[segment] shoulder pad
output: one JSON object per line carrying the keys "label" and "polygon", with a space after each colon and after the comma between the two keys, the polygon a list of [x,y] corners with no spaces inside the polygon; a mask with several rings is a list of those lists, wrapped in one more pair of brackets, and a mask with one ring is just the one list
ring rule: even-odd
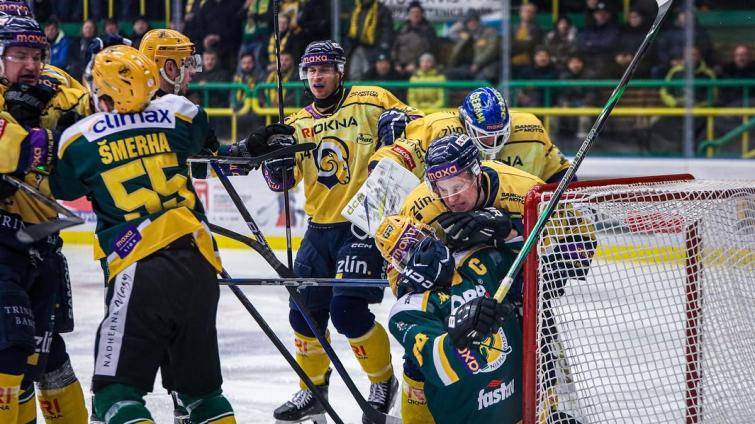
{"label": "shoulder pad", "polygon": [[544,182],[538,177],[519,169],[496,160],[485,160],[480,163],[483,168],[488,168],[500,175],[506,176],[500,180],[505,183],[507,178],[515,178],[521,180],[528,180],[532,181],[536,184],[544,184]]}
{"label": "shoulder pad", "polygon": [[172,94],[167,94],[151,102],[145,110],[169,109],[175,114],[180,117],[188,118],[189,121],[193,119],[198,113],[200,108],[185,97]]}

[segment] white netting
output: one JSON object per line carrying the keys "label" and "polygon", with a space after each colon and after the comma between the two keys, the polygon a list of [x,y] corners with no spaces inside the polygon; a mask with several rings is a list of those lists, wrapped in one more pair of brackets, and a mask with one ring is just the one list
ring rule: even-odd
{"label": "white netting", "polygon": [[[570,417],[582,423],[741,423],[754,421],[752,410],[755,399],[755,182],[707,181],[602,186],[568,190],[538,245],[537,355],[536,366],[536,422],[571,423]],[[591,250],[591,240],[597,243],[591,263],[577,253]],[[537,208],[541,212],[549,196],[546,192]]]}

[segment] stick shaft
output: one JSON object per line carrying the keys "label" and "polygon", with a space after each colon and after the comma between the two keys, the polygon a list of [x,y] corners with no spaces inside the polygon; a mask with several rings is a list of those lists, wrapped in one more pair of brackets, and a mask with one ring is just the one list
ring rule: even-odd
{"label": "stick shaft", "polygon": [[652,26],[610,97],[575,156],[574,160],[566,172],[524,244],[495,294],[495,298],[498,302],[502,302],[529,253],[534,246],[546,224],[567,187],[604,126],[607,119],[614,107],[621,97],[639,62],[645,54],[656,35],[663,19],[670,8],[671,0],[659,0],[659,6],[658,13]]}

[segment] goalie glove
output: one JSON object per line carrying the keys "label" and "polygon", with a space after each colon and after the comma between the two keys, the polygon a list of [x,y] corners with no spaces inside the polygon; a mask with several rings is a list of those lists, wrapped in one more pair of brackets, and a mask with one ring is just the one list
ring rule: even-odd
{"label": "goalie glove", "polygon": [[545,285],[542,289],[543,295],[546,300],[563,296],[565,283],[570,279],[584,280],[589,272],[589,268],[597,246],[597,241],[578,235],[570,235],[557,242],[550,252],[541,259],[541,274]]}
{"label": "goalie glove", "polygon": [[458,349],[468,348],[483,341],[499,329],[504,321],[510,317],[515,311],[515,307],[508,303],[499,303],[493,298],[482,297],[473,299],[455,310],[449,317],[447,326],[449,335],[454,345]]}
{"label": "goalie glove", "polygon": [[398,278],[398,285],[401,292],[421,293],[430,290],[449,287],[454,273],[455,261],[448,248],[439,240],[429,237],[420,241],[414,248],[408,263]]}
{"label": "goalie glove", "polygon": [[437,221],[443,229],[446,236],[446,242],[453,251],[461,251],[477,245],[490,245],[496,247],[502,247],[512,228],[510,216],[506,211],[493,207],[469,212],[449,212],[438,217]]}

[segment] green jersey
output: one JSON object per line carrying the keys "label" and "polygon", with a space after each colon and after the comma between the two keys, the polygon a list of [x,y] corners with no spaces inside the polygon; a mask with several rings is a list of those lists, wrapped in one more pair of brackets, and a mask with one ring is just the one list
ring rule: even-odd
{"label": "green jersey", "polygon": [[221,266],[202,208],[190,180],[186,158],[201,151],[208,132],[208,117],[204,111],[183,97],[167,95],[151,102],[145,110],[133,114],[98,113],[85,118],[67,129],[61,136],[56,164],[50,179],[51,190],[56,199],[71,200],[86,195],[91,199],[97,218],[95,257],[106,261],[110,279],[133,263],[168,245],[184,235],[192,234],[202,255],[219,271]]}
{"label": "green jersey", "polygon": [[480,297],[492,297],[513,261],[513,255],[508,251],[497,250],[489,247],[482,247],[464,253],[462,257],[457,257],[457,269],[449,290],[409,294],[400,298],[391,310],[389,321],[390,332],[404,347],[407,356],[422,373],[425,378],[424,389],[429,409],[437,423],[518,423],[521,419],[521,378],[522,344],[520,327],[515,316],[508,319],[500,330],[477,347],[460,350],[455,348],[446,329],[446,322],[449,315],[465,303]]}

